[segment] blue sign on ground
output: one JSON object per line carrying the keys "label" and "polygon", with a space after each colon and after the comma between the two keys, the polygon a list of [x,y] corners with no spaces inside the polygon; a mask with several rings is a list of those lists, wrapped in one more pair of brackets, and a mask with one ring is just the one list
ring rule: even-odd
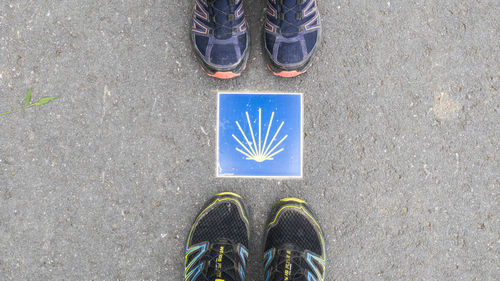
{"label": "blue sign on ground", "polygon": [[269,94],[235,93],[218,93],[217,156],[217,176],[222,177],[277,177],[302,178],[303,124],[302,94]]}

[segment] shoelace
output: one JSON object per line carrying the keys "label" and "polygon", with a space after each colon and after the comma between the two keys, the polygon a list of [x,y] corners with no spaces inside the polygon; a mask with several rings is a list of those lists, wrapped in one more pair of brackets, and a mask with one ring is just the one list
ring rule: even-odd
{"label": "shoelace", "polygon": [[[280,33],[286,36],[289,35],[295,35],[298,33],[303,31],[303,27],[287,20],[286,21],[286,16],[290,13],[292,13],[297,7],[300,12],[295,12],[295,17],[296,21],[302,20],[302,8],[301,6],[305,3],[302,3],[306,0],[298,0],[296,1],[294,6],[290,7],[285,6],[284,3],[285,0],[277,0],[277,4],[280,12],[277,13],[277,17],[279,21],[280,21],[278,25],[280,28]],[[290,32],[281,32],[284,28],[283,23],[287,24],[287,25],[295,27],[298,31]]]}
{"label": "shoelace", "polygon": [[[209,269],[207,265],[201,273],[202,280],[211,281],[217,279],[218,275],[222,276],[229,277],[233,280],[240,280],[238,275],[235,269],[237,264],[240,263],[238,255],[234,251],[235,244],[230,241],[226,240],[221,240],[216,243],[212,244],[209,248],[206,257],[209,257],[203,261],[213,269]],[[220,255],[224,261],[224,262],[219,270],[213,270],[217,265]],[[226,250],[222,254],[218,251],[223,246]]]}
{"label": "shoelace", "polygon": [[[230,25],[226,25],[227,23],[231,24],[235,20],[236,0],[227,0],[230,11],[224,11],[218,8],[214,5],[217,0],[206,0],[209,8],[208,13],[209,11],[210,22],[214,23],[215,27],[209,31],[213,34],[217,33],[214,31],[224,28],[231,30],[231,32],[218,33],[218,35],[226,36],[227,35],[231,35],[237,32],[237,28]],[[226,16],[228,20],[223,24],[217,22],[215,16],[215,11],[221,13]],[[223,0],[218,0],[221,1]]]}
{"label": "shoelace", "polygon": [[[285,271],[287,270],[286,265],[288,261],[290,264],[289,268],[293,269],[288,272],[289,276],[289,279],[293,280],[301,277],[307,278],[306,272],[306,268],[304,266],[304,259],[301,252],[291,250],[289,255],[286,250],[278,250],[276,257],[277,261],[273,266],[273,269],[270,274],[272,276],[285,276]],[[287,256],[291,257],[287,260]],[[273,280],[273,278],[270,279]]]}

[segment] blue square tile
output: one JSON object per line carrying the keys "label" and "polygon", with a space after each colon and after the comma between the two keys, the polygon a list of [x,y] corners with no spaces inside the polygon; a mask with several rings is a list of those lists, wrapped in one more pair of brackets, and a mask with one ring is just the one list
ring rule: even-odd
{"label": "blue square tile", "polygon": [[218,93],[217,156],[217,177],[275,177],[302,178],[303,124],[302,94],[262,94],[240,93]]}

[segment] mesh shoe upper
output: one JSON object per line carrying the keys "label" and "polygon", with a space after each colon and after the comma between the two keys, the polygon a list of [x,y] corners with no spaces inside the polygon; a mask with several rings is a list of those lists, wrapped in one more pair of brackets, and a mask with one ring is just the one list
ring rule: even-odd
{"label": "mesh shoe upper", "polygon": [[247,249],[248,245],[249,235],[248,219],[242,202],[237,198],[233,196],[217,196],[200,214],[193,225],[188,238],[186,250],[185,267],[185,281],[200,281],[220,279],[226,281],[243,281],[245,277],[246,262],[248,255]]}
{"label": "mesh shoe upper", "polygon": [[279,220],[278,225],[269,229],[266,241],[266,249],[269,249],[273,247],[278,247],[289,244],[294,246],[297,250],[305,251],[309,250],[319,255],[322,253],[320,237],[317,235],[313,225],[303,214],[290,210],[288,210],[281,214]]}
{"label": "mesh shoe upper", "polygon": [[319,40],[320,32],[321,28],[317,4],[316,0],[267,0],[266,18],[265,25],[265,44],[266,50],[272,61],[279,66],[291,67],[303,64],[309,60]]}
{"label": "mesh shoe upper", "polygon": [[279,210],[274,214],[266,232],[265,253],[264,257],[265,265],[265,281],[279,281],[283,280],[298,281],[314,280],[321,281],[324,279],[325,264],[325,247],[320,227],[305,204],[297,203],[281,204]]}
{"label": "mesh shoe upper", "polygon": [[238,209],[239,208],[234,202],[227,202],[216,205],[199,220],[197,225],[193,230],[191,238],[191,244],[197,244],[204,241],[214,241],[218,239],[223,238],[242,244],[246,247],[248,247],[248,241],[247,226],[244,221],[240,216]]}
{"label": "mesh shoe upper", "polygon": [[237,64],[242,60],[247,49],[248,39],[247,25],[245,19],[242,0],[195,0],[195,4],[193,10],[193,16],[192,37],[195,49],[204,62],[211,66],[219,68],[225,68],[233,66]]}

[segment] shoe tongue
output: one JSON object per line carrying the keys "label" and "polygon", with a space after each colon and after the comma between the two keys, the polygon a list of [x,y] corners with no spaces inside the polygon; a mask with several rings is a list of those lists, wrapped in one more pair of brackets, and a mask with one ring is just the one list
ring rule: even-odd
{"label": "shoe tongue", "polygon": [[231,24],[228,20],[228,14],[234,13],[235,9],[235,5],[230,5],[228,0],[217,0],[214,4],[214,10],[213,8],[214,15],[217,25],[214,31],[214,36],[218,39],[229,39],[232,35],[232,28],[230,28]]}
{"label": "shoe tongue", "polygon": [[236,269],[235,261],[238,259],[233,244],[227,243],[216,243],[212,244],[211,249],[211,261],[208,268],[207,276],[214,276],[209,280],[226,281],[236,281],[239,274]]}
{"label": "shoe tongue", "polygon": [[284,7],[285,5],[287,8],[291,8],[297,6],[297,0],[283,0]]}

